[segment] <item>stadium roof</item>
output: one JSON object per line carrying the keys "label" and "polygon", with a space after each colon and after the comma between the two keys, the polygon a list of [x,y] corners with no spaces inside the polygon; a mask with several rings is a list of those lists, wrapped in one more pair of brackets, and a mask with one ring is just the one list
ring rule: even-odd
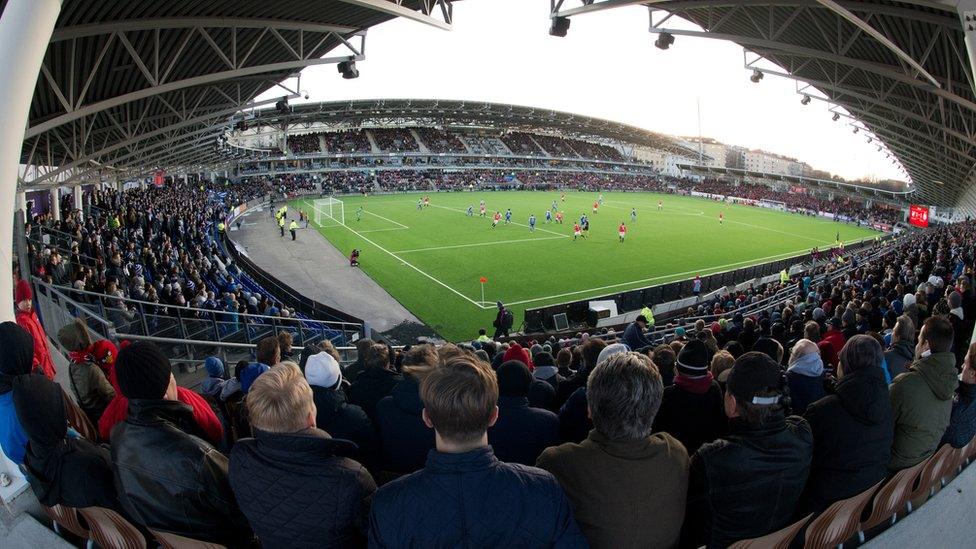
{"label": "stadium roof", "polygon": [[[22,188],[74,183],[115,173],[119,177],[138,175],[129,168],[134,164],[176,168],[222,161],[213,145],[225,119],[254,102],[255,97],[307,66],[364,59],[365,32],[368,28],[398,16],[443,28],[450,28],[453,0],[335,0],[323,2],[232,0],[128,0],[120,3],[97,0],[73,0],[64,2],[37,81],[20,161],[28,167],[19,183]],[[282,95],[299,96],[297,89],[282,89]]]}
{"label": "stadium roof", "polygon": [[[976,100],[971,59],[965,40],[976,28],[963,29],[961,4],[976,3],[956,0],[898,1],[876,0],[853,1],[843,0],[553,0],[553,16],[573,16],[626,5],[647,5],[651,12],[651,32],[676,36],[678,48],[682,36],[697,36],[733,41],[752,53],[746,56],[746,69],[798,79],[798,91],[829,102],[840,118],[879,142],[903,165],[919,192],[915,200],[940,206],[976,208],[973,167],[976,163]],[[694,23],[699,29],[692,30],[677,17]]]}
{"label": "stadium roof", "polygon": [[313,103],[294,105],[291,114],[284,115],[272,108],[258,112],[255,118],[248,121],[249,125],[294,125],[323,123],[340,127],[410,125],[433,126],[477,126],[525,131],[556,132],[560,135],[587,140],[612,141],[644,146],[697,157],[697,152],[685,146],[677,139],[634,126],[598,118],[548,109],[497,103],[449,100],[405,99],[384,99]]}

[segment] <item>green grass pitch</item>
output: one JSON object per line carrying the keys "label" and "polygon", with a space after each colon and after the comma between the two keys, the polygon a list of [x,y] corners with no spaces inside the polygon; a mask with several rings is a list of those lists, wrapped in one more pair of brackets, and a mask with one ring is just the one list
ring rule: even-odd
{"label": "green grass pitch", "polygon": [[[361,268],[419,318],[451,341],[475,338],[479,327],[491,332],[497,299],[512,307],[518,329],[524,309],[582,299],[733,269],[805,252],[816,246],[832,246],[838,231],[843,242],[850,243],[879,234],[874,231],[828,220],[755,207],[731,205],[698,198],[648,193],[607,192],[597,215],[590,211],[599,194],[587,192],[557,192],[431,192],[431,207],[417,210],[420,193],[344,197],[345,227],[324,217],[317,229],[346,256],[355,247],[362,251]],[[584,211],[591,219],[588,239],[572,240],[573,223]],[[564,224],[545,223],[545,212],[554,200],[565,215]],[[490,215],[511,208],[514,222],[491,228]],[[291,207],[305,210],[316,221],[315,199],[292,200]],[[625,221],[629,230],[624,243],[618,241],[618,225]],[[485,199],[489,217],[478,216],[479,200]],[[530,213],[537,217],[536,231],[527,228]],[[637,209],[637,222],[630,221],[631,207]],[[467,206],[474,206],[474,217],[466,217]],[[356,220],[358,207],[365,206],[361,219]],[[481,277],[487,278],[482,299]],[[719,225],[719,212],[724,213],[724,224]]]}

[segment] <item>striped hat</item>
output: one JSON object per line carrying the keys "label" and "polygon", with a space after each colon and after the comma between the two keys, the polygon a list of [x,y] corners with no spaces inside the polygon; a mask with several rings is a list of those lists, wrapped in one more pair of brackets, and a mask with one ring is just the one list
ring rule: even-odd
{"label": "striped hat", "polygon": [[701,376],[706,375],[709,369],[711,358],[711,354],[706,344],[702,341],[697,339],[693,339],[683,346],[677,356],[677,361],[676,365],[679,373],[689,376]]}

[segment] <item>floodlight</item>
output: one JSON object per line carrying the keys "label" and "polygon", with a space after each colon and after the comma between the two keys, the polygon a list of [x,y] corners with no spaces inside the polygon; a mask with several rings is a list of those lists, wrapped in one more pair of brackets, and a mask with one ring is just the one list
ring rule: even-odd
{"label": "floodlight", "polygon": [[840,117],[839,113],[834,113],[832,117],[832,120],[836,122],[837,121],[838,121]]}
{"label": "floodlight", "polygon": [[761,81],[764,77],[764,73],[757,69],[755,69],[750,77],[750,79],[753,83],[757,83]]}
{"label": "floodlight", "polygon": [[801,105],[808,105],[811,101],[811,99],[809,95],[804,95],[802,99],[801,100]]}
{"label": "floodlight", "polygon": [[660,33],[654,43],[656,47],[662,50],[667,50],[673,44],[675,40],[674,36],[669,33]]}
{"label": "floodlight", "polygon": [[549,32],[550,36],[561,37],[565,37],[572,21],[567,17],[553,17]]}
{"label": "floodlight", "polygon": [[341,73],[344,79],[354,79],[359,77],[359,72],[356,66],[356,62],[353,60],[349,60],[338,63],[337,68],[339,73]]}

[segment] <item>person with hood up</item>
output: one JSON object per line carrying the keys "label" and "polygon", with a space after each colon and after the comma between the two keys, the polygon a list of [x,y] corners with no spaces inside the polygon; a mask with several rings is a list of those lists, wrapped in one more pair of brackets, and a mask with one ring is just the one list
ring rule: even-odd
{"label": "person with hood up", "polygon": [[107,379],[102,369],[96,364],[92,350],[93,344],[87,328],[81,319],[76,318],[75,321],[61,328],[58,333],[58,339],[61,344],[68,352],[70,362],[69,367],[69,381],[79,405],[92,422],[96,424],[106,408],[115,396],[115,391]]}
{"label": "person with hood up", "polygon": [[857,335],[847,342],[841,352],[838,379],[834,393],[812,403],[805,411],[805,416],[811,427],[814,443],[810,474],[798,514],[819,513],[835,502],[861,493],[885,478],[894,434],[894,419],[888,399],[888,389],[881,366],[883,357],[881,345],[871,336]]}
{"label": "person with hood up", "polygon": [[14,401],[17,394],[31,377],[38,374],[32,374],[34,345],[31,334],[16,323],[8,321],[0,324],[0,398],[0,448],[9,459],[16,464],[23,463],[28,439],[16,412]]}
{"label": "person with hood up", "polygon": [[786,376],[790,394],[792,411],[797,414],[802,414],[810,404],[827,395],[824,386],[824,365],[817,345],[808,339],[801,339],[793,347],[788,365]]}
{"label": "person with hood up", "polygon": [[563,378],[559,373],[553,357],[550,352],[543,351],[534,356],[535,368],[532,373],[533,377],[537,380],[543,381],[551,385],[554,390],[558,390],[559,385]]}
{"label": "person with hood up", "polygon": [[897,318],[892,334],[892,343],[890,347],[885,353],[885,360],[892,379],[905,372],[914,359],[915,351],[915,324],[908,315],[902,315]]}
{"label": "person with hood up", "polygon": [[28,439],[23,467],[28,471],[27,478],[38,501],[47,506],[63,505],[77,508],[98,506],[121,512],[115,486],[110,454],[107,449],[83,438],[75,436],[69,437],[67,431],[67,417],[63,391],[57,384],[42,376],[29,376],[14,397],[15,410]]}
{"label": "person with hood up", "polygon": [[544,449],[559,443],[559,418],[552,411],[531,407],[528,398],[529,389],[534,380],[527,367],[519,361],[509,361],[502,364],[497,371],[499,392],[498,405],[499,414],[497,422],[488,431],[489,444],[494,448],[495,454],[501,461],[533,466]]}
{"label": "person with hood up", "polygon": [[382,465],[384,470],[407,473],[423,468],[428,452],[435,447],[434,433],[422,422],[423,403],[420,398],[420,384],[423,378],[439,366],[440,360],[437,349],[432,344],[423,344],[412,347],[404,356],[402,370],[404,379],[394,386],[390,395],[380,400],[376,407],[376,417],[377,429],[380,435],[382,451]]}
{"label": "person with hood up", "polygon": [[690,455],[704,444],[715,440],[727,433],[728,421],[724,412],[722,391],[710,372],[711,356],[705,343],[697,339],[693,339],[686,344],[677,355],[676,363],[677,373],[674,378],[674,384],[664,388],[661,406],[654,423],[654,433],[666,432],[682,443]]}
{"label": "person with hood up", "polygon": [[15,299],[14,297],[16,323],[26,330],[32,337],[34,347],[32,369],[43,374],[50,379],[54,380],[56,373],[47,345],[47,336],[33,308],[33,294],[30,284],[25,279],[20,279],[15,268]]}
{"label": "person with hood up", "polygon": [[959,383],[954,354],[951,352],[954,336],[951,324],[944,317],[934,316],[927,319],[923,325],[916,350],[917,358],[908,371],[895,378],[890,388],[890,402],[894,413],[895,431],[889,470],[895,471],[911,467],[930,457],[936,450],[950,422],[952,401]]}
{"label": "person with hood up", "polygon": [[205,369],[208,375],[201,383],[201,394],[208,397],[219,398],[223,391],[224,387],[227,382],[224,378],[225,370],[223,363],[218,357],[212,356],[206,358],[204,362]]}

